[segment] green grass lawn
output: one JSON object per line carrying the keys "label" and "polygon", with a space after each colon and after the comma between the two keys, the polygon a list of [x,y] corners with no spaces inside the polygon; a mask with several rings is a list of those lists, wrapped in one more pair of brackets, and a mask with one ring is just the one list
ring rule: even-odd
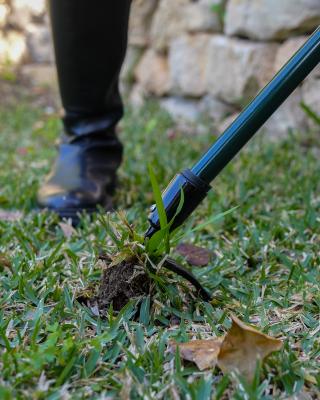
{"label": "green grass lawn", "polygon": [[[55,154],[54,143],[60,128],[58,116],[49,116],[26,102],[18,106],[2,107],[0,111],[0,209],[5,210],[21,210],[24,217],[15,221],[0,220],[0,399],[112,399],[180,399],[317,399],[320,391],[320,227],[320,137],[314,132],[292,133],[287,140],[276,143],[264,143],[261,136],[256,137],[215,181],[213,192],[187,223],[193,227],[211,217],[238,205],[237,210],[183,240],[209,249],[215,254],[209,265],[203,268],[189,267],[172,249],[172,256],[184,263],[215,296],[210,304],[198,299],[183,279],[169,272],[165,272],[166,287],[152,298],[133,300],[118,314],[109,309],[107,318],[100,318],[94,310],[77,301],[76,296],[87,288],[98,286],[102,271],[98,255],[104,251],[113,251],[105,226],[96,218],[91,223],[85,218],[70,238],[66,238],[54,215],[34,210],[36,189],[51,165]],[[119,209],[126,210],[128,219],[141,234],[147,226],[146,215],[153,198],[147,167],[151,162],[163,189],[176,172],[192,165],[213,140],[210,130],[196,137],[183,135],[168,117],[151,104],[138,113],[128,112],[122,124],[121,137],[126,146],[125,160],[120,173],[121,188],[116,198]],[[223,376],[219,370],[199,372],[195,365],[185,363],[167,351],[167,343],[173,339],[180,341],[223,334],[230,326],[231,311],[245,322],[255,324],[260,330],[284,341],[283,349],[269,357],[260,370],[260,379],[249,385],[236,376]],[[119,216],[111,216],[116,227],[119,222]]]}

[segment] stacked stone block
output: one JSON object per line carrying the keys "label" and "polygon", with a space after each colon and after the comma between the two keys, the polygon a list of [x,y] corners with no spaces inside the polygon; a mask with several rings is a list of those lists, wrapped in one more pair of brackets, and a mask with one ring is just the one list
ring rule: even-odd
{"label": "stacked stone block", "polygon": [[[221,130],[236,117],[241,110],[273,76],[304,42],[308,36],[320,23],[320,0],[175,0],[159,0],[152,16],[147,16],[152,20],[146,33],[142,54],[134,70],[132,83],[133,87],[131,99],[135,102],[141,103],[141,97],[155,96],[162,97],[161,103],[174,117],[193,120],[205,113],[211,117],[214,126]],[[301,108],[302,101],[320,115],[319,100],[320,96],[319,85],[320,66],[315,71],[267,123],[265,128],[272,137],[284,136],[290,129],[304,129],[313,125]],[[135,2],[134,7],[141,10],[148,4],[148,0]],[[130,42],[132,47],[136,46],[135,42]]]}
{"label": "stacked stone block", "polygon": [[0,75],[1,70],[18,66],[22,74],[32,81],[36,84],[47,84],[51,86],[56,86],[56,82],[53,51],[45,0],[0,0]]}

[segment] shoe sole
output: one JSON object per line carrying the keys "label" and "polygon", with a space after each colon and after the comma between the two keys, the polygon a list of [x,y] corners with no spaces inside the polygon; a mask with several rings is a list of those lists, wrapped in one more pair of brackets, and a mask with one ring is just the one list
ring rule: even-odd
{"label": "shoe sole", "polygon": [[[79,225],[81,219],[85,214],[89,216],[91,218],[93,214],[101,212],[98,208],[94,208],[64,209],[42,208],[40,209],[43,210],[47,210],[51,212],[53,212],[61,219],[71,219],[72,225],[75,226]],[[105,208],[105,212],[110,211],[113,209],[107,208]]]}

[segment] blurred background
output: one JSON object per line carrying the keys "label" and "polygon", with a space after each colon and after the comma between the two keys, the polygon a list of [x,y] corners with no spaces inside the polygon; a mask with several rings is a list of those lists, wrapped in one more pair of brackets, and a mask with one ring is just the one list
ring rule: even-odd
{"label": "blurred background", "polygon": [[[320,0],[133,0],[130,25],[129,46],[125,64],[122,71],[121,86],[126,100],[138,108],[150,97],[159,99],[160,105],[177,121],[192,123],[205,116],[219,132],[231,122],[243,107],[301,45],[307,37],[320,23]],[[54,62],[48,17],[44,0],[0,0],[0,76],[2,81],[17,82],[21,88],[31,88],[36,92],[48,87],[53,95],[45,98],[49,106],[56,107],[58,100]],[[320,114],[320,66],[316,70],[271,119],[264,127],[272,137],[285,136],[290,129],[307,130],[313,123],[301,107],[302,101],[314,112]]]}

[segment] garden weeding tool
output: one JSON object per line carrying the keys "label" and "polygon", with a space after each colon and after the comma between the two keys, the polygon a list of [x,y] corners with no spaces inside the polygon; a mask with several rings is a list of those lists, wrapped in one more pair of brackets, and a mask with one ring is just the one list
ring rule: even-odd
{"label": "garden weeding tool", "polygon": [[[306,42],[284,66],[267,85],[224,132],[201,159],[191,168],[177,174],[163,193],[162,198],[169,222],[175,216],[181,195],[181,189],[184,193],[184,203],[182,209],[176,217],[171,227],[171,231],[180,226],[202,201],[211,188],[210,184],[213,180],[258,130],[320,62],[320,25]],[[154,205],[149,216],[150,226],[145,235],[149,239],[161,228],[157,209]]]}
{"label": "garden weeding tool", "polygon": [[[210,184],[221,171],[234,157],[249,140],[320,62],[320,25],[306,42],[284,66],[269,83],[244,110],[191,169],[187,169],[176,175],[162,195],[164,205],[168,221],[175,220],[171,226],[171,231],[180,226],[204,199],[211,188]],[[192,274],[172,260],[168,260],[164,265],[168,269],[182,276],[191,282],[197,289],[201,297],[207,301],[211,298],[210,294],[206,291]],[[151,237],[161,228],[158,210],[154,204],[148,217],[150,225],[145,235],[146,239]],[[181,210],[177,215],[177,209],[179,205],[181,196],[181,189],[184,194],[184,202]]]}

